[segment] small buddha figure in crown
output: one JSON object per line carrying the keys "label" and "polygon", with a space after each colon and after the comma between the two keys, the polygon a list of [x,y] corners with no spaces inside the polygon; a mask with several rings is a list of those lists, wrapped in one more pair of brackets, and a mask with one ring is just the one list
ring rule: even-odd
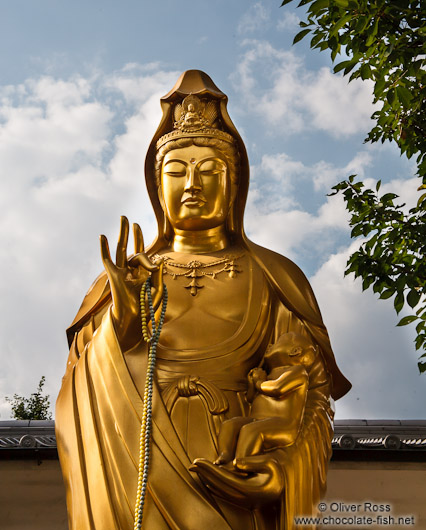
{"label": "small buddha figure in crown", "polygon": [[[235,530],[293,530],[295,514],[313,514],[325,487],[326,470],[331,453],[333,401],[348,392],[350,385],[337,366],[315,297],[305,276],[292,261],[250,241],[243,230],[243,217],[249,182],[249,165],[245,146],[226,109],[227,98],[205,73],[192,69],[182,75],[173,89],[161,101],[163,117],[148,149],[145,170],[147,188],[158,223],[158,235],[146,250],[139,224],[133,224],[134,254],[127,253],[130,226],[123,216],[115,259],[111,255],[107,238],[101,235],[101,255],[104,271],[94,282],[68,331],[70,351],[56,409],[57,444],[66,487],[70,530],[126,530],[142,528],[153,530],[207,528]],[[295,389],[303,377],[301,365],[290,366],[290,356],[276,368],[270,352],[283,347],[287,333],[294,333],[315,350],[300,392]],[[232,459],[240,430],[235,420],[262,425],[260,435],[268,444],[244,453],[230,470],[213,463],[225,453]],[[258,382],[251,405],[246,397],[253,368],[264,366],[272,379]],[[151,345],[144,340],[154,329],[167,291],[168,300],[160,336],[152,335],[156,353],[154,370]],[[275,386],[284,393],[280,404],[263,393],[264,387]],[[151,419],[144,443],[140,443],[139,431]],[[152,286],[152,299],[144,297],[147,278]],[[226,437],[226,426],[234,424],[231,442]],[[285,408],[278,419],[274,406]],[[142,468],[147,471],[142,482],[138,479]],[[295,407],[286,406],[298,395]],[[147,388],[147,374],[154,374]],[[145,320],[141,331],[141,309]]]}
{"label": "small buddha figure in crown", "polygon": [[175,116],[178,118],[174,125],[176,129],[184,131],[197,131],[211,127],[214,120],[217,116],[213,102],[210,102],[209,110],[212,109],[213,113],[206,112],[205,105],[204,106],[199,98],[193,95],[189,95],[183,100],[182,104],[175,107]]}

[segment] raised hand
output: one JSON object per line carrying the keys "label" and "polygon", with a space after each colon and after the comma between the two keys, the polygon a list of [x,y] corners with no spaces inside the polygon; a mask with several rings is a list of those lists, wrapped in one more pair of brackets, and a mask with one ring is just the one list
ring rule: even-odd
{"label": "raised hand", "polygon": [[116,263],[111,258],[108,241],[105,235],[100,235],[101,256],[110,284],[112,299],[112,315],[118,338],[123,349],[128,349],[137,343],[141,336],[140,304],[139,297],[141,286],[151,272],[154,295],[154,306],[158,306],[162,293],[163,280],[162,275],[163,264],[154,264],[145,253],[142,232],[138,224],[133,224],[135,253],[129,260],[127,254],[127,248],[129,233],[129,223],[126,217],[122,216],[119,236],[116,253]]}

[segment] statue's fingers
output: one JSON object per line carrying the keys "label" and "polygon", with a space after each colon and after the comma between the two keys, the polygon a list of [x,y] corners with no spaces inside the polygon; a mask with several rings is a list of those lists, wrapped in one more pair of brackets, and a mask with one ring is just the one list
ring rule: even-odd
{"label": "statue's fingers", "polygon": [[126,216],[121,216],[120,232],[118,241],[117,245],[116,256],[116,262],[117,266],[122,268],[127,265],[127,247],[129,232],[129,222]]}
{"label": "statue's fingers", "polygon": [[283,472],[279,463],[272,455],[269,453],[241,458],[236,458],[233,463],[236,469],[250,474],[254,474],[257,478],[256,482],[258,487],[261,485],[264,489],[264,494],[274,496],[280,494],[284,486],[284,481]]}
{"label": "statue's fingers", "polygon": [[155,265],[156,268],[152,271],[152,283],[154,287],[158,289],[162,289],[163,287],[163,275],[164,261],[162,260],[158,261]]}
{"label": "statue's fingers", "polygon": [[107,272],[109,272],[111,269],[113,265],[111,258],[108,241],[105,235],[100,235],[100,241],[101,255],[102,261]]}
{"label": "statue's fingers", "polygon": [[257,455],[241,458],[235,458],[234,463],[235,467],[240,470],[249,473],[261,473],[270,472],[272,467],[276,464],[276,460],[265,454],[261,454]]}
{"label": "statue's fingers", "polygon": [[233,500],[240,503],[247,500],[243,491],[247,480],[246,476],[230,471],[222,466],[218,466],[204,459],[196,459],[189,468],[190,471],[194,471],[202,477],[204,483],[213,491],[218,495],[225,498]]}
{"label": "statue's fingers", "polygon": [[135,250],[135,254],[138,254],[144,252],[144,241],[142,231],[140,225],[137,223],[133,223],[134,245]]}
{"label": "statue's fingers", "polygon": [[139,265],[148,271],[153,273],[158,270],[159,267],[158,264],[154,264],[147,256],[144,252],[137,254],[131,258],[130,263],[133,267]]}
{"label": "statue's fingers", "polygon": [[249,492],[251,487],[259,492],[258,501],[269,502],[275,500],[281,495],[285,485],[285,481],[283,472],[280,463],[269,453],[265,454],[235,459],[234,464],[237,470],[248,473],[253,477],[248,479],[249,486],[246,491]]}
{"label": "statue's fingers", "polygon": [[158,307],[163,297],[164,290],[163,277],[163,273],[164,261],[162,260],[156,264],[158,269],[152,272],[152,284],[155,290],[154,295],[153,301],[154,309]]}

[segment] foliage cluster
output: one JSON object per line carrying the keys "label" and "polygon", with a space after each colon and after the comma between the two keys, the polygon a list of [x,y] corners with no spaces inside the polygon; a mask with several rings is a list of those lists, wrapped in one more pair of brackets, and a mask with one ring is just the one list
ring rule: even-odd
{"label": "foliage cluster", "polygon": [[19,420],[50,420],[52,417],[50,410],[49,412],[50,406],[49,395],[43,395],[43,387],[45,383],[45,376],[42,376],[41,378],[36,392],[31,394],[30,398],[27,398],[14,394],[13,398],[6,397],[7,402],[11,403],[12,417]]}
{"label": "foliage cluster", "polygon": [[[426,373],[426,265],[425,261],[426,227],[426,92],[426,4],[420,0],[302,0],[298,5],[307,7],[307,20],[299,22],[302,29],[294,38],[294,44],[310,34],[310,48],[330,51],[333,62],[339,54],[346,54],[345,59],[334,66],[334,72],[349,76],[349,81],[355,79],[370,80],[375,88],[373,98],[378,107],[371,117],[376,122],[366,138],[365,142],[396,142],[401,152],[409,158],[416,156],[420,198],[407,212],[405,205],[396,203],[397,195],[390,193],[379,196],[380,180],[375,190],[370,189],[361,182],[355,182],[355,174],[333,187],[335,193],[342,193],[351,217],[352,237],[364,237],[359,250],[352,254],[347,265],[346,274],[353,273],[363,279],[363,289],[370,287],[384,299],[394,296],[394,307],[399,314],[405,303],[413,310],[412,314],[403,318],[398,325],[416,322],[416,348],[425,350],[419,361],[419,370]],[[283,6],[294,0],[283,0]]]}
{"label": "foliage cluster", "polygon": [[[415,341],[416,350],[426,349],[426,265],[425,261],[426,249],[426,212],[423,204],[426,199],[426,193],[421,194],[419,205],[405,213],[403,204],[396,204],[397,195],[393,193],[386,193],[380,197],[381,182],[378,181],[375,191],[365,187],[362,182],[355,182],[355,174],[348,179],[334,186],[335,193],[342,192],[348,209],[351,213],[352,237],[364,236],[366,238],[359,248],[349,259],[345,274],[353,273],[363,279],[362,285],[364,290],[372,286],[374,292],[379,293],[381,299],[387,299],[394,296],[394,305],[396,312],[400,313],[405,303],[412,309],[413,313],[402,318],[397,325],[402,326],[415,322],[417,335]],[[426,372],[426,351],[420,357],[418,364],[420,372]]]}
{"label": "foliage cluster", "polygon": [[[408,157],[418,154],[419,173],[424,177],[426,170],[426,117],[425,113],[426,93],[426,15],[426,7],[418,0],[302,0],[298,6],[309,4],[307,21],[300,22],[300,27],[305,28],[296,35],[294,44],[311,32],[311,47],[320,50],[330,49],[332,61],[336,60],[338,54],[344,53],[349,57],[335,65],[334,73],[342,71],[344,75],[350,74],[350,79],[372,80],[374,84],[374,102],[383,104],[373,115],[376,124],[367,136],[367,142],[394,140]],[[293,0],[284,0],[283,6]]]}

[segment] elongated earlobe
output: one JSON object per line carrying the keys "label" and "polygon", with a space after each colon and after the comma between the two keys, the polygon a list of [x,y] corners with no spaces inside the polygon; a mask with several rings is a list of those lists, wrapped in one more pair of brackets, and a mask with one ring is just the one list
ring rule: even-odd
{"label": "elongated earlobe", "polygon": [[166,211],[164,199],[163,197],[161,185],[158,188],[158,196],[161,207],[163,211],[164,218],[163,225],[163,234],[165,238],[169,241],[171,241],[174,233],[173,228],[167,216]]}

